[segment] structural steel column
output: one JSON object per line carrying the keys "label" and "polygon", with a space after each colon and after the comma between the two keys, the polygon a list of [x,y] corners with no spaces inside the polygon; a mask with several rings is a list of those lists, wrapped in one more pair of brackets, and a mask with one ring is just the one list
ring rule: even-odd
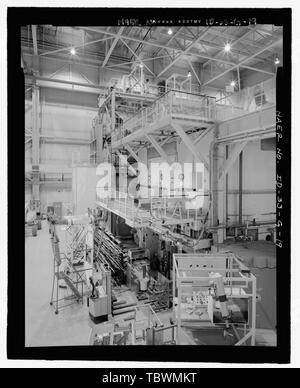
{"label": "structural steel column", "polygon": [[[226,228],[228,225],[228,173],[227,171],[225,178],[225,222]],[[226,147],[225,153],[226,162],[228,159],[228,150],[229,146],[227,144]]]}
{"label": "structural steel column", "polygon": [[[39,166],[40,160],[40,118],[39,91],[39,87],[34,85],[32,89],[32,165]],[[32,195],[34,199],[39,199],[39,178],[34,177],[33,181],[32,190]]]}
{"label": "structural steel column", "polygon": [[212,164],[211,173],[211,191],[212,199],[211,197],[212,203],[211,207],[212,211],[212,225],[215,226],[218,224],[218,171],[218,145],[214,143],[212,150],[212,161],[211,159]]}
{"label": "structural steel column", "polygon": [[111,93],[111,131],[114,132],[115,128],[116,119],[115,112],[115,90],[113,89]]}
{"label": "structural steel column", "polygon": [[241,151],[239,155],[239,218],[238,223],[241,224],[242,224],[242,199],[243,193],[242,195],[243,189],[243,151]]}
{"label": "structural steel column", "polygon": [[97,123],[95,127],[96,133],[96,163],[99,163],[103,162],[103,124],[101,123]]}
{"label": "structural steel column", "polygon": [[[211,147],[210,154],[210,180],[211,202],[212,200],[211,207],[212,215],[211,220],[213,227],[224,223],[225,213],[225,208],[224,187],[225,189],[224,180],[224,176],[219,177],[219,166],[223,164],[224,160],[221,150],[222,146],[214,142]],[[217,136],[218,126],[216,126],[215,131],[215,140]]]}

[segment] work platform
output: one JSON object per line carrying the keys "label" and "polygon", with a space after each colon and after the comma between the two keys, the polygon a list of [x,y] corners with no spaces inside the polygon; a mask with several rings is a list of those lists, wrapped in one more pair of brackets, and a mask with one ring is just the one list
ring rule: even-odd
{"label": "work platform", "polygon": [[[126,223],[130,226],[135,228],[148,226],[154,223],[158,226],[163,226],[192,223],[197,217],[197,210],[186,210],[182,208],[185,200],[181,197],[161,197],[160,200],[161,203],[159,207],[157,204],[158,199],[152,198],[148,200],[149,204],[149,208],[142,208],[129,196],[125,193],[117,193],[114,198],[106,198],[98,199],[96,203],[99,206],[125,219]],[[172,207],[168,207],[171,201],[173,203]],[[142,198],[140,202],[144,202]],[[152,204],[156,201],[155,205]]]}
{"label": "work platform", "polygon": [[141,110],[138,114],[127,120],[112,133],[112,149],[120,148],[131,143],[138,142],[144,138],[151,143],[151,141],[148,136],[153,136],[152,140],[156,141],[155,137],[159,137],[160,141],[175,133],[180,136],[177,130],[178,125],[186,133],[204,130],[215,122],[215,99],[212,97],[180,91],[170,90],[159,98],[155,100],[151,107],[147,107]]}
{"label": "work platform", "polygon": [[[187,225],[197,225],[198,230],[202,230],[205,223],[205,216],[196,209],[190,209],[186,210],[184,207],[185,202],[184,198],[169,197],[151,198],[148,204],[148,208],[141,207],[129,196],[124,193],[118,193],[115,199],[107,198],[98,199],[96,205],[124,219],[127,225],[135,229],[147,227],[164,237],[165,240],[175,242],[182,245],[183,249],[188,252],[193,252],[198,250],[211,248],[211,240],[207,238],[201,238],[196,241],[187,235],[177,232],[177,226],[181,228]],[[158,205],[158,200],[161,203]]]}

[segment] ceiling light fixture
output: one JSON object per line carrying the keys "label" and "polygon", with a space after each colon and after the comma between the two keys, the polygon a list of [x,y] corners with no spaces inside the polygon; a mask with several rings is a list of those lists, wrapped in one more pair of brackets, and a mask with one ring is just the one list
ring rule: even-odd
{"label": "ceiling light fixture", "polygon": [[70,49],[70,53],[71,55],[75,55],[76,53],[76,51],[74,47]]}
{"label": "ceiling light fixture", "polygon": [[224,47],[225,52],[230,52],[231,48],[231,46],[228,42]]}
{"label": "ceiling light fixture", "polygon": [[280,61],[277,55],[275,58],[274,64],[275,62],[275,66],[276,65],[280,64]]}
{"label": "ceiling light fixture", "polygon": [[173,32],[171,28],[169,28],[168,31],[168,35],[172,35]]}
{"label": "ceiling light fixture", "polygon": [[143,68],[144,66],[143,62],[142,64],[141,62],[139,65],[140,68]]}
{"label": "ceiling light fixture", "polygon": [[191,72],[189,71],[187,75],[189,77],[191,77]]}
{"label": "ceiling light fixture", "polygon": [[230,86],[235,87],[236,86],[236,82],[233,80],[232,82],[231,80]]}

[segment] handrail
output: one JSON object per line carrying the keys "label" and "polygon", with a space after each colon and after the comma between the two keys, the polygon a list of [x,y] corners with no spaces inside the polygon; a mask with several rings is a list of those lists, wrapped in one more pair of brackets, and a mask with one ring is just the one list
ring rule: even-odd
{"label": "handrail", "polygon": [[216,113],[218,121],[222,122],[233,118],[242,116],[250,112],[254,112],[256,111],[263,110],[266,105],[275,104],[276,100],[276,85],[274,84],[274,80],[275,79],[271,78],[267,80],[236,92],[229,95],[216,100]]}
{"label": "handrail", "polygon": [[174,89],[169,89],[162,95],[155,100],[153,102],[150,107],[146,107],[142,109],[137,113],[125,121],[112,132],[112,136],[117,140],[120,140],[120,136],[126,136],[126,132],[133,133],[137,128],[142,128],[147,125],[156,121],[167,115],[175,114],[176,116],[180,115],[187,116],[189,115],[206,121],[215,121],[215,97],[197,93],[192,93]]}

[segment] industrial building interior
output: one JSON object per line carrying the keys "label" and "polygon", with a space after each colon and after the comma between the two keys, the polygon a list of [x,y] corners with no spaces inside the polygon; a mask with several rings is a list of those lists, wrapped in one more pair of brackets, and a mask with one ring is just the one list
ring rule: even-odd
{"label": "industrial building interior", "polygon": [[276,71],[282,64],[282,27],[272,25],[256,25],[227,27],[161,26],[77,26],[30,25],[21,27],[21,61],[25,82],[25,346],[181,345],[276,346],[276,143],[275,132],[276,110]]}

